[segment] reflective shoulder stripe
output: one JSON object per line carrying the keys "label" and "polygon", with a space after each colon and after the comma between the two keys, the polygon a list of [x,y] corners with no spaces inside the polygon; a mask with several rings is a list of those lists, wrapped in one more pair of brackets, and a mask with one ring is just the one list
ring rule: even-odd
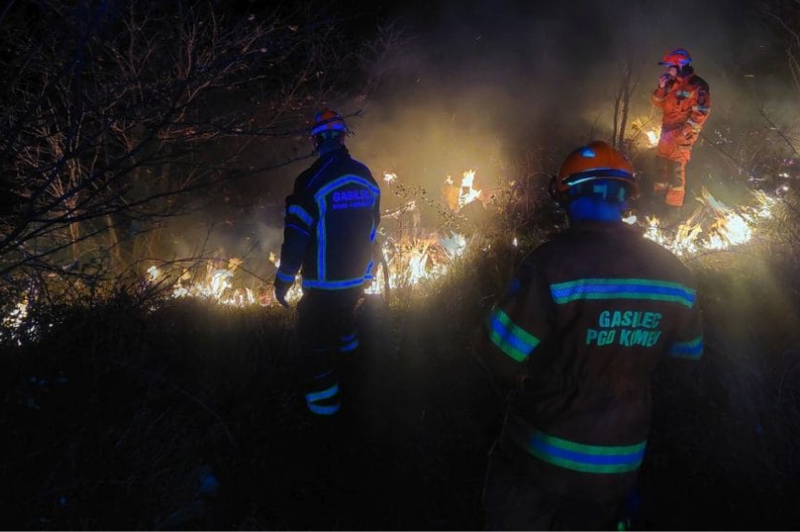
{"label": "reflective shoulder stripe", "polygon": [[490,339],[494,345],[511,358],[518,362],[524,362],[535,348],[539,345],[540,340],[514,323],[506,313],[501,309],[496,309],[491,316],[490,333]]}
{"label": "reflective shoulder stripe", "polygon": [[621,278],[597,278],[593,279],[582,279],[550,285],[551,294],[556,304],[565,304],[578,300],[608,300],[619,299],[650,300],[677,303],[690,308],[694,305],[696,297],[696,291],[679,283],[649,279]]}
{"label": "reflective shoulder stripe", "polygon": [[287,208],[287,215],[293,214],[303,221],[306,225],[310,227],[313,223],[313,217],[306,211],[298,205],[292,205]]}
{"label": "reflective shoulder stripe", "polygon": [[668,355],[674,357],[681,358],[698,359],[702,356],[704,348],[703,337],[699,336],[696,338],[686,342],[677,342],[672,345],[668,351]]}

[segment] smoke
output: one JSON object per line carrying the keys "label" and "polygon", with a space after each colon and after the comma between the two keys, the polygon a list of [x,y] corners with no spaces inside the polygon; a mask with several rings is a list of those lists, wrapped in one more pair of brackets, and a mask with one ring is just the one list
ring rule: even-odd
{"label": "smoke", "polygon": [[[667,50],[683,46],[692,52],[697,74],[710,83],[714,108],[705,132],[764,128],[760,109],[766,105],[779,117],[797,98],[789,89],[782,39],[768,23],[759,4],[741,1],[592,1],[501,3],[474,0],[454,2],[416,2],[394,12],[415,38],[385,56],[367,72],[381,77],[379,87],[365,106],[360,102],[350,104],[364,109],[361,117],[350,124],[357,134],[350,142],[352,154],[369,165],[378,176],[389,169],[408,182],[436,188],[448,175],[458,175],[469,167],[478,169],[477,186],[489,184],[500,175],[516,178],[514,164],[534,154],[543,170],[554,171],[567,151],[593,138],[611,139],[613,99],[621,81],[623,66],[631,67],[637,84],[631,100],[630,118],[652,118],[655,125],[661,117],[648,100],[663,69],[656,64]],[[731,172],[731,162],[723,162],[717,152],[698,145],[698,151],[708,149],[720,172]],[[387,74],[387,62],[395,68]]]}
{"label": "smoke", "polygon": [[[364,79],[355,83],[366,88],[358,97],[326,102],[344,114],[362,111],[348,122],[355,135],[347,142],[353,156],[369,166],[380,183],[384,172],[396,172],[403,183],[421,185],[434,197],[448,175],[457,180],[465,170],[476,169],[475,188],[492,188],[500,181],[555,171],[567,152],[592,139],[611,139],[614,96],[621,82],[623,68],[631,68],[635,82],[629,119],[643,118],[658,124],[661,114],[650,105],[650,96],[663,69],[656,64],[668,50],[684,46],[692,53],[697,74],[710,83],[714,110],[703,132],[744,165],[756,150],[752,131],[775,146],[781,139],[770,138],[761,113],[763,107],[785,128],[797,127],[796,99],[785,58],[785,37],[764,14],[761,4],[740,0],[607,1],[573,0],[566,2],[492,2],[481,0],[409,2],[388,10],[373,3],[362,5],[353,0],[349,9],[362,12],[360,36],[375,30],[370,8],[405,31],[396,39],[387,39],[390,47],[377,54],[361,54]],[[293,178],[311,163],[306,161],[267,176],[251,193],[262,195],[261,209],[243,216],[235,212],[237,232],[222,238],[231,255],[241,254],[258,232],[258,254],[263,263],[269,251],[279,251],[283,198],[290,192]],[[689,174],[741,182],[747,179],[739,164],[706,143],[697,145]],[[393,198],[384,193],[384,206],[391,207]]]}

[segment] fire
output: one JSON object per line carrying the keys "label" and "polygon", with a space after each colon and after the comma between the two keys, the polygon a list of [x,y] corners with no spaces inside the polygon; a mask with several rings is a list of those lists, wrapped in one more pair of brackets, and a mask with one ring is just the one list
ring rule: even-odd
{"label": "fire", "polygon": [[[295,303],[300,300],[303,294],[301,286],[302,280],[300,276],[296,276],[295,282],[286,294],[286,302]],[[273,252],[269,252],[269,260],[276,268],[280,268],[280,258]],[[264,304],[272,303],[271,294],[268,294],[261,298],[264,302]]]}
{"label": "fire", "polygon": [[[753,239],[759,220],[769,219],[777,200],[760,191],[754,192],[755,205],[733,208],[729,207],[714,197],[705,187],[698,200],[701,204],[689,218],[680,224],[673,234],[667,235],[661,227],[661,221],[654,217],[647,217],[644,236],[680,255],[693,255],[705,251],[719,251],[745,244]],[[702,227],[706,220],[707,231]]]}
{"label": "fire", "polygon": [[458,202],[459,208],[462,208],[473,201],[479,199],[482,191],[473,188],[473,184],[476,172],[473,170],[468,170],[463,173],[462,177],[461,186],[459,192]]}
{"label": "fire", "polygon": [[474,188],[475,170],[471,169],[463,172],[459,188],[455,184],[453,177],[448,175],[442,187],[441,193],[444,200],[450,210],[456,213],[467,205],[476,200],[482,200],[482,190]]}
{"label": "fire", "polygon": [[[434,280],[442,277],[447,274],[451,265],[465,254],[468,244],[464,236],[457,233],[452,233],[447,237],[438,238],[435,234],[420,238],[402,238],[396,241],[389,239],[382,249],[388,273],[388,284],[391,289],[402,287],[412,287],[426,281]],[[376,268],[373,283],[364,291],[369,294],[383,294],[385,285],[383,263]]]}
{"label": "fire", "polygon": [[242,259],[232,258],[228,260],[226,268],[219,268],[214,261],[207,261],[205,275],[199,276],[188,270],[184,270],[176,277],[174,272],[164,274],[161,269],[154,265],[147,269],[150,284],[172,282],[169,296],[173,298],[185,298],[189,297],[212,301],[224,305],[239,307],[258,304],[268,304],[268,300],[262,295],[258,296],[251,288],[246,287],[242,288],[234,287],[233,280],[237,268],[242,264]]}
{"label": "fire", "polygon": [[[463,257],[468,247],[468,242],[463,235],[452,232],[443,236],[433,231],[427,232],[417,229],[413,233],[387,236],[381,250],[386,261],[377,264],[372,273],[373,280],[365,291],[372,294],[383,294],[386,276],[390,288],[412,287],[426,281],[438,279],[446,275],[453,263]],[[229,260],[226,268],[218,268],[218,263],[208,262],[204,276],[185,269],[177,279],[166,274],[156,264],[147,269],[148,281],[152,284],[172,282],[170,296],[176,298],[194,297],[216,302],[225,305],[244,306],[257,304],[266,305],[274,304],[271,286],[262,288],[256,293],[253,289],[236,287],[235,274],[242,261],[235,258]],[[474,188],[475,170],[468,170],[463,173],[460,187],[456,189],[449,175],[446,182],[452,192],[452,206],[456,211],[481,197],[481,190]],[[384,215],[385,218],[399,218],[416,210],[415,200],[411,199],[395,211]],[[286,297],[288,302],[297,302],[302,296],[301,279],[299,275]],[[392,184],[398,182],[398,174],[386,172],[383,181]],[[269,252],[269,260],[276,268],[280,268],[280,258],[273,252]],[[515,237],[514,246],[518,245]],[[388,272],[383,272],[385,266]]]}
{"label": "fire", "polygon": [[645,132],[646,138],[647,136],[648,147],[653,148],[657,146],[660,140],[660,130],[656,129],[652,129]]}
{"label": "fire", "polygon": [[[692,256],[702,252],[723,250],[747,243],[753,239],[759,221],[770,217],[778,200],[762,192],[755,192],[753,205],[731,208],[720,201],[704,188],[698,200],[699,206],[690,217],[673,230],[664,228],[661,220],[655,217],[646,217],[640,222],[634,217],[626,219],[627,223],[643,223],[645,236],[679,255]],[[456,262],[464,257],[470,245],[463,235],[453,232],[444,235],[418,228],[408,232],[386,236],[381,248],[385,261],[377,262],[373,272],[373,280],[364,291],[369,294],[383,294],[387,277],[390,289],[414,286],[446,276]],[[192,297],[213,301],[225,305],[243,306],[259,304],[264,305],[274,304],[271,286],[263,287],[256,292],[252,289],[237,287],[234,281],[242,263],[241,259],[233,258],[228,261],[226,267],[219,267],[219,263],[208,262],[203,276],[184,269],[177,278],[168,276],[155,264],[147,269],[149,283],[171,283],[171,298]],[[458,190],[458,204],[461,208],[480,197],[481,191],[474,188],[475,171],[469,170],[463,174],[460,190],[451,186],[452,191]],[[302,296],[301,280],[299,276],[287,296],[288,301],[297,302]],[[4,324],[13,319],[22,320],[25,315],[25,306],[20,305],[17,311],[5,319]],[[414,210],[406,205],[387,217],[400,217]],[[280,258],[270,252],[269,259],[277,269],[280,265]],[[520,241],[514,235],[511,244],[517,248]]]}

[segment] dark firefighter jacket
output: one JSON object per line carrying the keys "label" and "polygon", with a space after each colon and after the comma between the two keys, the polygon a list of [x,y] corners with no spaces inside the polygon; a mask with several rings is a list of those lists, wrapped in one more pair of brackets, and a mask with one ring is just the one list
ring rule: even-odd
{"label": "dark firefighter jacket", "polygon": [[705,122],[711,112],[711,97],[708,83],[691,71],[687,75],[671,80],[662,88],[657,88],[651,97],[652,103],[663,110],[661,135],[658,148],[658,155],[667,158],[684,162],[688,162],[691,152],[691,148],[696,141]]}
{"label": "dark firefighter jacket", "polygon": [[673,254],[621,223],[595,223],[574,227],[536,249],[523,263],[502,302],[493,311],[487,324],[490,345],[486,354],[492,368],[515,389],[499,446],[541,482],[543,489],[572,498],[599,501],[621,497],[634,481],[645,452],[651,407],[650,376],[663,356],[698,359],[703,351],[701,319],[692,274]]}
{"label": "dark firefighter jacket", "polygon": [[284,238],[278,275],[282,280],[291,281],[302,267],[303,289],[339,290],[361,286],[372,275],[372,248],[380,218],[380,191],[368,168],[350,157],[347,149],[343,148],[322,156],[295,180],[293,192],[286,199]]}

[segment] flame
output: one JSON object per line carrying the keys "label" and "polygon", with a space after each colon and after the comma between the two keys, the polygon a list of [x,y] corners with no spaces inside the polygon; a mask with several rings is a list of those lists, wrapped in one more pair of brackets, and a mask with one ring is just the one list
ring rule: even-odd
{"label": "flame", "polygon": [[[745,244],[753,239],[759,221],[772,217],[772,210],[778,200],[761,191],[754,191],[755,205],[743,206],[735,208],[729,207],[720,201],[704,188],[698,200],[701,204],[688,220],[683,221],[671,235],[667,235],[661,226],[661,221],[655,217],[647,217],[645,237],[669,249],[678,255],[694,255],[700,252],[725,250]],[[705,220],[707,229],[703,228]]]}
{"label": "flame", "polygon": [[[643,221],[634,216],[625,219],[626,223],[643,225],[646,237],[680,255],[695,255],[701,252],[723,250],[752,241],[757,235],[759,222],[774,216],[774,209],[780,200],[781,188],[773,196],[761,191],[753,192],[754,201],[749,205],[728,207],[704,188],[699,198],[699,205],[693,214],[674,229],[664,227],[662,221],[655,217],[644,217]],[[364,290],[370,294],[382,294],[386,277],[390,288],[411,287],[440,279],[451,271],[453,266],[464,257],[475,239],[468,241],[463,235],[456,233],[442,234],[415,226],[409,232],[407,224],[398,224],[401,228],[397,234],[386,234],[382,248],[385,260],[374,267],[372,282]],[[275,304],[272,287],[268,281],[257,287],[245,286],[241,275],[243,261],[237,257],[224,261],[207,261],[205,267],[186,269],[160,264],[147,267],[145,282],[167,289],[169,296],[175,298],[198,298],[225,305],[242,306]],[[455,212],[481,197],[481,190],[474,188],[475,170],[469,170],[463,173],[459,188],[455,186],[449,175],[441,191]],[[28,314],[28,301],[24,300],[16,305],[2,320],[2,327],[12,331],[22,327]],[[408,200],[393,212],[387,212],[383,217],[400,219],[416,209],[415,199]],[[299,275],[286,297],[289,302],[296,302],[303,296]],[[390,184],[398,181],[398,175],[386,173],[383,179]],[[281,259],[271,251],[268,258],[277,269]],[[516,235],[510,235],[513,247],[519,247],[519,241]],[[491,249],[491,244],[483,244],[484,251]],[[648,138],[657,142],[657,137],[648,133]]]}
{"label": "flame", "polygon": [[473,189],[473,184],[476,172],[473,170],[468,170],[463,173],[462,177],[461,186],[459,192],[458,202],[459,208],[462,208],[476,199],[480,198],[481,190]]}
{"label": "flame", "polygon": [[[412,287],[422,282],[438,279],[447,274],[451,265],[466,254],[468,246],[467,239],[457,232],[442,236],[431,230],[425,234],[387,236],[383,248],[389,288]],[[185,269],[172,287],[171,296],[176,298],[193,297],[212,301],[225,305],[243,306],[257,304],[266,305],[275,304],[271,287],[263,287],[256,292],[249,288],[237,288],[234,281],[237,268],[243,263],[239,258],[231,258],[226,268],[218,268],[209,261],[205,274],[201,277]],[[469,170],[463,173],[460,188],[451,187],[458,209],[480,198],[481,191],[474,188],[475,170]],[[383,264],[379,264],[373,271],[373,282],[366,288],[365,293],[378,294],[383,292],[384,281]],[[170,278],[158,266],[151,266],[147,271],[150,283],[165,282]],[[398,218],[416,209],[416,203],[412,198],[394,212],[388,213],[384,217]],[[302,296],[301,279],[299,275],[287,295],[287,301],[296,303]],[[268,254],[269,260],[276,268],[280,268],[280,259],[273,251]],[[393,173],[384,173],[384,182],[397,183],[398,177]],[[452,184],[453,180],[448,176],[446,183]]]}
{"label": "flame", "polygon": [[645,132],[647,139],[648,147],[653,148],[657,146],[660,140],[660,129],[652,129]]}
{"label": "flame", "polygon": [[[295,303],[301,299],[303,294],[301,286],[302,280],[299,275],[295,278],[295,282],[286,294],[286,300],[291,303]],[[273,252],[269,252],[269,260],[276,268],[280,268],[280,258]],[[266,294],[263,295],[262,300],[262,305],[268,305],[275,302],[272,299],[272,291],[268,290]]]}
{"label": "flame", "polygon": [[467,248],[467,243],[465,238],[463,235],[456,233],[451,233],[449,237],[440,239],[439,242],[440,243],[451,260],[462,257]]}
{"label": "flame", "polygon": [[456,213],[461,209],[470,203],[481,198],[482,191],[474,188],[474,182],[476,171],[471,169],[463,172],[459,188],[455,186],[452,176],[447,175],[441,191],[444,201],[451,211]]}
{"label": "flame", "polygon": [[[451,265],[465,254],[468,248],[468,243],[463,235],[452,232],[449,236],[440,238],[434,234],[421,238],[404,237],[396,241],[389,239],[382,249],[388,272],[388,283],[391,290],[400,287],[413,287],[423,282],[439,279],[447,274]],[[364,291],[369,294],[383,294],[385,285],[384,264],[380,264],[376,269],[373,282]]]}
{"label": "flame", "polygon": [[162,269],[154,265],[147,269],[149,283],[165,283],[175,278],[169,296],[173,298],[195,298],[213,301],[222,305],[237,306],[245,306],[258,304],[265,305],[271,303],[271,297],[266,297],[263,293],[257,294],[253,289],[246,287],[241,288],[235,287],[233,281],[236,270],[244,262],[240,259],[232,258],[227,261],[227,268],[221,268],[215,267],[218,262],[210,261],[206,264],[206,275],[200,276],[185,269],[177,276],[175,271],[164,273]]}

